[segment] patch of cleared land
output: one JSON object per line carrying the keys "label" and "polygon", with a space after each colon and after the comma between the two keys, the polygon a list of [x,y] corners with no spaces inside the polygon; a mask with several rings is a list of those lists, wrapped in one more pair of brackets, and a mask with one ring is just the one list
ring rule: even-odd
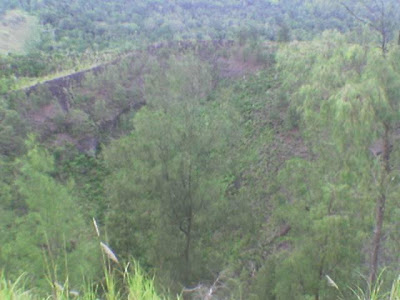
{"label": "patch of cleared land", "polygon": [[27,43],[28,43],[38,36],[39,26],[37,18],[25,12],[18,10],[12,10],[7,12],[6,11],[6,15],[0,16],[0,54],[11,53],[23,53],[26,49]]}

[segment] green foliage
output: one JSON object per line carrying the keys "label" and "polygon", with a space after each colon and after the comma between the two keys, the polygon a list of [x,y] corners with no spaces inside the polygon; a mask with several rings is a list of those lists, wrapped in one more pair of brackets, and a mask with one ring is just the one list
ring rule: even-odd
{"label": "green foliage", "polygon": [[224,195],[228,183],[229,167],[233,163],[229,154],[235,145],[239,131],[234,122],[236,115],[224,102],[207,102],[206,98],[211,88],[211,78],[206,67],[192,57],[185,57],[178,60],[170,60],[168,70],[158,70],[148,82],[154,92],[149,94],[148,106],[140,111],[134,118],[134,131],[131,135],[114,142],[105,150],[105,159],[111,174],[107,181],[111,208],[109,214],[107,226],[110,232],[110,238],[115,249],[124,256],[133,255],[161,271],[171,279],[182,281],[187,284],[203,275],[207,267],[203,254],[205,249],[212,250],[218,224],[217,220],[228,204]]}
{"label": "green foliage", "polygon": [[286,24],[282,24],[279,29],[277,35],[277,41],[280,42],[289,42],[290,40],[290,31],[287,25]]}
{"label": "green foliage", "polygon": [[[4,279],[0,280],[0,297],[21,297],[24,287],[18,287],[18,275],[26,271],[26,286],[41,296],[52,292],[58,299],[73,299],[73,289],[80,289],[81,299],[163,299],[155,288],[160,283],[179,293],[184,285],[188,297],[205,299],[207,292],[220,299],[361,299],[398,297],[398,283],[394,284],[390,296],[388,278],[396,277],[399,248],[399,172],[400,152],[398,147],[400,72],[400,50],[390,46],[384,57],[376,45],[379,33],[365,25],[350,34],[340,34],[357,25],[339,3],[330,1],[122,1],[97,2],[76,0],[60,5],[59,1],[21,1],[13,3],[7,0],[0,8],[22,7],[39,15],[47,31],[28,54],[0,57],[0,93],[8,93],[18,77],[36,77],[77,66],[80,59],[99,65],[127,49],[138,48],[149,42],[194,38],[209,39],[238,39],[239,47],[234,50],[209,47],[207,43],[171,45],[160,50],[156,46],[137,55],[123,54],[114,63],[105,65],[65,91],[67,108],[61,109],[50,90],[38,87],[27,96],[24,92],[7,94],[0,106],[0,264],[7,278],[17,282],[14,286]],[[383,200],[385,207],[379,240],[378,268],[387,267],[387,275],[372,288],[363,289],[359,274],[367,274],[378,221],[374,213]],[[255,73],[221,81],[220,68],[248,68]],[[136,263],[130,271],[122,270],[122,261],[129,261],[132,256],[158,280],[149,280]],[[100,238],[116,249],[120,262],[110,256],[111,249],[102,242],[104,274],[96,261],[101,261],[98,245]],[[97,239],[87,228],[93,216],[106,229]],[[23,144],[28,131],[36,131],[40,139]],[[308,43],[297,41],[310,39],[327,28],[337,28]],[[118,47],[116,52],[97,58],[98,51]],[[357,14],[366,12],[363,6],[350,6]],[[264,43],[267,38],[283,43]],[[338,290],[349,285],[361,288]],[[394,18],[383,24],[394,25]],[[139,112],[132,111],[145,103]],[[237,22],[247,22],[246,28]]]}
{"label": "green foliage", "polygon": [[327,168],[332,168],[324,157],[325,166],[300,160],[292,160],[287,163],[286,170],[281,172],[282,182],[286,188],[284,193],[286,200],[283,204],[281,198],[276,213],[276,217],[290,224],[292,228],[290,234],[285,241],[289,246],[289,252],[278,253],[276,259],[280,262],[275,266],[276,282],[275,291],[278,299],[286,299],[291,296],[300,299],[306,299],[310,296],[333,297],[333,293],[326,286],[321,284],[327,271],[333,274],[343,282],[354,281],[354,274],[347,272],[348,268],[356,270],[360,264],[362,253],[353,250],[363,247],[356,215],[357,207],[351,207],[351,194],[348,187],[344,184],[338,186],[337,182],[342,167],[339,164],[337,169],[331,170],[336,176],[330,177],[327,173],[324,177],[320,174]]}
{"label": "green foliage", "polygon": [[[358,269],[363,260],[369,262],[370,251],[354,251],[369,243],[371,228],[376,226],[374,222],[375,201],[384,195],[390,208],[398,196],[397,171],[388,171],[383,167],[382,158],[374,157],[370,150],[373,144],[379,137],[383,138],[385,128],[395,128],[398,121],[397,94],[398,75],[397,62],[392,61],[392,57],[396,57],[399,49],[393,49],[385,60],[377,50],[347,44],[343,36],[333,33],[325,35],[323,39],[309,44],[296,43],[282,50],[277,57],[284,81],[282,88],[292,96],[291,105],[301,116],[299,125],[311,152],[312,160],[292,159],[281,173],[282,195],[276,205],[278,222],[287,222],[293,227],[287,240],[289,251],[287,256],[279,256],[282,260],[275,268],[275,291],[277,299],[317,297],[332,297],[331,292],[323,282],[325,274],[329,273],[340,279],[340,285],[354,281],[354,273],[346,270],[359,270],[362,274],[366,269]],[[390,165],[398,165],[395,147],[390,158]],[[385,217],[386,224],[393,224],[392,208]],[[394,258],[396,254],[390,250],[387,254]],[[382,248],[391,243],[386,241]],[[301,69],[302,77],[297,76]]]}
{"label": "green foliage", "polygon": [[[80,153],[78,151],[74,150],[59,149],[57,152],[59,156],[57,163],[57,172],[61,178],[72,178],[75,183],[74,188],[78,197],[81,212],[86,220],[88,220],[94,217],[98,220],[103,223],[106,209],[105,193],[104,182],[107,175],[107,171],[102,160],[100,158]],[[70,155],[64,155],[67,150]]]}
{"label": "green foliage", "polygon": [[[7,69],[18,76],[40,76],[60,70],[61,65],[63,70],[76,67],[77,60],[81,60],[90,53],[96,53],[111,49],[117,50],[120,54],[129,49],[155,42],[176,40],[176,41],[193,39],[206,40],[238,39],[241,44],[260,36],[262,40],[288,41],[290,38],[298,40],[308,40],[328,29],[336,29],[344,32],[357,27],[357,23],[339,1],[296,0],[284,1],[248,1],[232,0],[221,2],[208,0],[190,1],[182,0],[178,1],[156,2],[143,0],[131,2],[123,2],[116,0],[105,3],[92,0],[75,0],[64,3],[60,6],[57,1],[47,1],[45,5],[40,1],[22,1],[6,0],[0,11],[19,8],[38,16],[41,26],[40,39],[32,45],[27,55],[10,58],[11,66]],[[390,0],[386,6],[384,24],[389,23],[386,29],[388,37],[392,38],[397,8],[395,0]],[[373,10],[380,10],[373,1],[350,1],[350,8],[363,19],[368,10],[361,4],[365,2]],[[379,22],[372,17],[374,25]]]}
{"label": "green foliage", "polygon": [[24,140],[26,133],[26,125],[17,112],[13,110],[9,109],[4,100],[0,98],[0,157],[6,157],[11,160],[12,158],[22,154],[24,151]]}
{"label": "green foliage", "polygon": [[32,283],[43,288],[47,286],[46,278],[52,282],[58,281],[60,279],[65,280],[68,273],[70,285],[78,284],[84,271],[88,278],[93,278],[93,274],[88,273],[88,265],[91,260],[89,253],[94,249],[87,237],[87,231],[80,215],[71,191],[72,183],[64,186],[55,180],[52,175],[54,171],[54,162],[46,151],[30,142],[28,146],[29,150],[26,156],[18,162],[19,174],[15,182],[20,203],[19,211],[14,211],[14,218],[9,220],[8,226],[10,233],[2,248],[3,267],[8,274],[17,274],[23,271],[28,273]]}

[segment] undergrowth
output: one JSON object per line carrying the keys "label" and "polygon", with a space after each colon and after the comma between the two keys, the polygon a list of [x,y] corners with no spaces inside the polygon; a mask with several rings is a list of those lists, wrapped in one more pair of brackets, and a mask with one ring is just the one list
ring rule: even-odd
{"label": "undergrowth", "polygon": [[[368,285],[367,289],[365,290],[359,287],[353,288],[349,288],[353,297],[350,299],[359,300],[400,300],[400,276],[393,282],[391,290],[387,292],[383,292],[382,289],[383,282],[382,278],[383,272],[382,272],[376,281],[375,285]],[[328,281],[329,285],[337,290],[338,294],[337,300],[348,300],[343,295],[343,290],[328,276],[326,276]]]}
{"label": "undergrowth", "polygon": [[[35,295],[33,291],[27,290],[24,285],[24,276],[20,276],[14,283],[7,281],[3,273],[0,276],[0,300],[42,300],[46,299],[65,300],[95,300],[99,299],[114,300],[168,300],[169,298],[158,294],[155,288],[153,279],[146,276],[138,264],[134,263],[130,271],[128,271],[130,265],[127,265],[123,273],[123,285],[117,289],[117,282],[118,278],[117,274],[108,270],[108,267],[105,268],[105,275],[104,286],[99,286],[95,287],[89,284],[81,291],[69,290],[67,282],[63,285],[55,282],[53,294],[46,297],[40,297]],[[366,290],[362,290],[361,288],[351,289],[353,296],[351,299],[343,298],[341,290],[331,278],[327,276],[329,284],[338,291],[337,300],[400,300],[400,275],[393,283],[391,290],[388,292],[381,292],[382,281],[378,279],[376,285]],[[100,294],[97,290],[105,290]],[[177,300],[181,299],[178,295]]]}
{"label": "undergrowth", "polygon": [[98,299],[115,300],[120,300],[124,299],[133,300],[168,300],[169,298],[159,295],[155,288],[153,279],[147,277],[141,269],[138,264],[134,264],[133,270],[125,273],[122,286],[117,289],[117,284],[118,276],[114,273],[105,273],[106,276],[104,285],[95,286],[88,284],[84,287],[82,291],[70,290],[67,283],[62,284],[58,283],[54,283],[52,294],[44,297],[39,297],[32,291],[26,289],[24,285],[24,276],[21,276],[18,280],[13,283],[7,280],[3,273],[0,278],[0,300],[43,300],[47,299],[64,300],[94,300]]}
{"label": "undergrowth", "polygon": [[[99,299],[112,300],[169,300],[170,298],[160,295],[156,290],[154,279],[147,276],[137,262],[129,263],[124,266],[122,266],[116,255],[106,243],[102,242],[100,232],[95,219],[93,219],[94,225],[103,257],[103,264],[104,276],[100,283],[96,284],[89,282],[85,282],[82,286],[81,290],[74,290],[69,287],[68,279],[62,283],[48,279],[51,290],[51,294],[46,296],[38,296],[35,290],[30,290],[26,288],[25,283],[26,276],[22,275],[14,282],[7,280],[5,274],[0,269],[0,300],[95,300]],[[47,278],[55,278],[48,273]],[[180,300],[179,296],[173,299]]]}

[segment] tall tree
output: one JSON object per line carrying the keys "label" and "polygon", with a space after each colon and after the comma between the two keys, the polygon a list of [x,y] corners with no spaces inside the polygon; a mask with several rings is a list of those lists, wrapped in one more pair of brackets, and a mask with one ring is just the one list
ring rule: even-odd
{"label": "tall tree", "polygon": [[383,54],[387,52],[389,43],[393,38],[395,36],[394,31],[399,24],[397,20],[400,13],[400,2],[391,0],[390,1],[384,0],[363,0],[349,1],[341,0],[340,3],[357,21],[368,26],[379,35],[380,47]]}
{"label": "tall tree", "polygon": [[105,152],[105,158],[112,174],[107,181],[111,208],[108,219],[108,227],[114,248],[125,255],[134,255],[186,284],[191,283],[205,268],[201,252],[206,247],[212,247],[213,231],[218,216],[227,204],[224,193],[229,182],[229,168],[232,162],[230,152],[235,144],[236,136],[240,131],[234,121],[237,114],[222,102],[214,101],[208,102],[207,97],[211,91],[212,79],[208,66],[190,56],[168,60],[168,69],[159,67],[152,77],[147,79],[148,103],[134,118],[134,130],[130,136],[114,142]]}
{"label": "tall tree", "polygon": [[[331,34],[320,41],[316,41],[309,45],[299,44],[293,45],[280,53],[278,60],[286,81],[283,87],[291,90],[293,105],[301,118],[300,126],[308,143],[311,153],[313,169],[322,167],[321,172],[323,181],[312,187],[314,183],[308,184],[309,178],[302,184],[293,186],[297,192],[303,191],[304,195],[292,199],[296,202],[315,197],[322,199],[317,202],[317,207],[323,204],[325,197],[317,195],[320,189],[331,191],[326,195],[333,200],[334,215],[351,217],[353,236],[368,236],[369,228],[374,228],[372,242],[368,252],[366,261],[370,266],[369,272],[370,283],[374,283],[379,263],[386,264],[381,258],[385,219],[393,217],[392,212],[385,217],[385,206],[393,207],[396,196],[399,192],[394,168],[399,162],[396,155],[397,147],[391,147],[395,134],[394,130],[400,119],[398,113],[399,70],[397,61],[398,49],[389,52],[385,60],[377,49],[348,44],[341,36]],[[315,205],[307,205],[305,214],[315,209]],[[296,77],[297,68],[302,68],[303,77]],[[384,241],[389,250],[389,235]],[[326,216],[332,215],[332,209],[328,209]],[[375,151],[370,150],[372,145],[377,145]],[[349,230],[345,229],[340,236],[344,236]],[[368,238],[363,243],[369,245]],[[297,59],[299,55],[303,56],[302,60]],[[397,234],[390,233],[393,238]]]}
{"label": "tall tree", "polygon": [[[370,260],[369,280],[370,286],[374,284],[377,275],[379,256],[383,234],[382,232],[387,198],[387,192],[388,178],[391,178],[392,168],[390,161],[391,152],[391,148],[395,127],[398,122],[398,115],[394,113],[398,106],[396,99],[397,95],[393,90],[393,82],[397,76],[396,71],[393,67],[393,54],[387,62],[377,58],[381,65],[375,72],[371,72],[370,75],[374,74],[375,87],[378,91],[377,97],[379,101],[375,100],[372,109],[376,115],[376,124],[381,126],[380,141],[380,153],[381,173],[379,177],[379,193],[376,201],[375,228],[373,236],[371,255]],[[367,25],[380,36],[380,48],[384,59],[388,51],[389,42],[394,36],[394,30],[399,24],[397,20],[400,13],[400,2],[396,1],[382,1],[359,0],[351,5],[347,4],[344,0],[340,2],[352,16],[358,21]],[[374,92],[370,91],[372,97]]]}
{"label": "tall tree", "polygon": [[46,289],[50,287],[47,280],[63,282],[68,279],[71,287],[80,287],[83,273],[89,278],[94,276],[97,264],[90,265],[91,261],[89,257],[97,258],[93,254],[93,243],[88,239],[86,226],[81,217],[75,200],[71,192],[73,186],[60,184],[53,176],[54,170],[54,160],[48,152],[30,140],[27,147],[29,151],[25,156],[18,160],[17,177],[15,181],[16,194],[10,200],[14,210],[14,220],[10,220],[8,238],[2,246],[2,258],[6,260],[4,267],[7,274],[19,275],[23,272],[27,272],[34,285]]}

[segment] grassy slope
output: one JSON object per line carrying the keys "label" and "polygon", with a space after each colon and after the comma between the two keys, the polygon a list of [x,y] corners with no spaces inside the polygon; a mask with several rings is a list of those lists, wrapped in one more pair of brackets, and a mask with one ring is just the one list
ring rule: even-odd
{"label": "grassy slope", "polygon": [[39,26],[37,18],[19,10],[12,10],[7,12],[4,16],[0,17],[0,54],[9,53],[24,53],[26,49],[27,44],[31,41],[38,36]]}
{"label": "grassy slope", "polygon": [[99,53],[94,54],[83,59],[76,63],[73,68],[67,68],[62,71],[51,73],[45,76],[32,78],[33,77],[23,77],[19,78],[12,90],[20,90],[29,88],[37,84],[43,84],[47,82],[55,79],[69,76],[75,73],[89,71],[97,67],[109,64],[116,60],[119,56],[118,52],[110,50],[110,51]]}

